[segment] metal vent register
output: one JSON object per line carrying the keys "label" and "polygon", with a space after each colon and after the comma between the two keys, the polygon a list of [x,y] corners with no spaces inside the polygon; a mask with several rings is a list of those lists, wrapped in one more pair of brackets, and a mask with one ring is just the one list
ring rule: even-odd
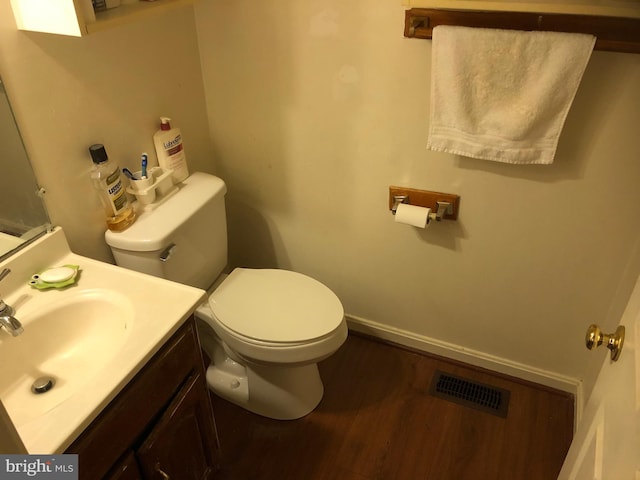
{"label": "metal vent register", "polygon": [[475,382],[440,371],[436,371],[430,387],[430,394],[433,396],[499,416],[505,418],[507,416],[510,392],[506,390]]}

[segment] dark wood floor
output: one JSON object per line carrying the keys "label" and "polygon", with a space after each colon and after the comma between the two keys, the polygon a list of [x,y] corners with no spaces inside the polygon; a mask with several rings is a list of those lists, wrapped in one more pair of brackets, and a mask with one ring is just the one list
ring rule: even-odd
{"label": "dark wood floor", "polygon": [[[571,440],[573,419],[573,399],[570,395],[441,359],[412,352],[351,334],[349,339],[337,353],[319,365],[325,388],[325,395],[319,407],[305,418],[294,421],[277,421],[257,416],[214,396],[213,403],[221,445],[222,467],[220,478],[227,480],[261,479],[266,480],[409,480],[418,479],[441,480],[551,480],[556,478]],[[511,391],[508,417],[502,418],[431,396],[428,392],[433,374],[436,369]]]}

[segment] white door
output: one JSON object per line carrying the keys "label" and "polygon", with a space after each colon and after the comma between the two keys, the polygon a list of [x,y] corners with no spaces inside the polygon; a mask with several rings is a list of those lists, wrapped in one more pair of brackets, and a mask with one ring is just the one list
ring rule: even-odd
{"label": "white door", "polygon": [[559,476],[559,480],[640,480],[640,421],[638,411],[640,407],[640,384],[636,377],[640,372],[640,351],[637,347],[640,336],[640,276],[619,324],[626,326],[626,333],[622,352],[617,362],[611,362],[608,350],[602,347],[591,352],[597,355],[606,355],[606,360],[600,372],[592,394],[588,401],[581,421]]}

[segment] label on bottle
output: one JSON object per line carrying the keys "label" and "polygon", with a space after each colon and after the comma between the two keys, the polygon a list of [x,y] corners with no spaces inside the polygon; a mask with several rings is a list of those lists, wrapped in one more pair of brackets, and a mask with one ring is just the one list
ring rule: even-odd
{"label": "label on bottle", "polygon": [[153,139],[159,165],[164,170],[172,170],[172,183],[179,183],[186,179],[189,175],[185,151],[184,150],[182,135],[178,127],[170,130],[159,130],[154,134]]}
{"label": "label on bottle", "polygon": [[106,178],[106,193],[112,207],[114,216],[118,215],[123,210],[128,206],[128,200],[125,194],[125,191],[123,187],[119,169],[117,167],[113,173]]}
{"label": "label on bottle", "polygon": [[167,155],[171,156],[181,151],[182,151],[182,145],[181,134],[177,134],[174,138],[162,143]]}
{"label": "label on bottle", "polygon": [[162,143],[169,161],[169,168],[173,170],[178,170],[183,167],[183,165],[186,161],[182,143],[181,134],[177,134],[174,138]]}

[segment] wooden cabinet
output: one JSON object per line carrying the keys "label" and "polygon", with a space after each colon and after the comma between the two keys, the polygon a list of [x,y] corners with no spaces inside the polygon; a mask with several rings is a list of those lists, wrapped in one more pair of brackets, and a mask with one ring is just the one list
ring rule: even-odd
{"label": "wooden cabinet", "polygon": [[146,1],[140,0],[129,3],[125,3],[115,8],[100,12],[94,13],[91,0],[10,0],[18,29],[32,31],[74,36],[83,36],[123,24],[139,20],[148,16],[193,3],[193,0],[164,0]]}
{"label": "wooden cabinet", "polygon": [[129,451],[121,461],[116,466],[112,468],[111,472],[107,475],[105,480],[143,480],[142,474],[141,474],[133,451]]}
{"label": "wooden cabinet", "polygon": [[66,453],[79,453],[79,478],[89,480],[104,478],[111,480],[131,480],[161,478],[204,480],[214,478],[218,467],[218,447],[214,420],[204,374],[204,368],[193,317],[179,330],[69,448]]}
{"label": "wooden cabinet", "polygon": [[208,398],[201,395],[198,387],[200,386],[199,377],[192,377],[186,383],[137,451],[136,455],[144,478],[152,478],[159,473],[169,478],[185,478],[184,472],[189,472],[189,478],[206,480],[213,477],[211,465],[214,460],[211,455],[215,450],[213,440],[208,433],[211,429],[208,424],[210,407]]}

